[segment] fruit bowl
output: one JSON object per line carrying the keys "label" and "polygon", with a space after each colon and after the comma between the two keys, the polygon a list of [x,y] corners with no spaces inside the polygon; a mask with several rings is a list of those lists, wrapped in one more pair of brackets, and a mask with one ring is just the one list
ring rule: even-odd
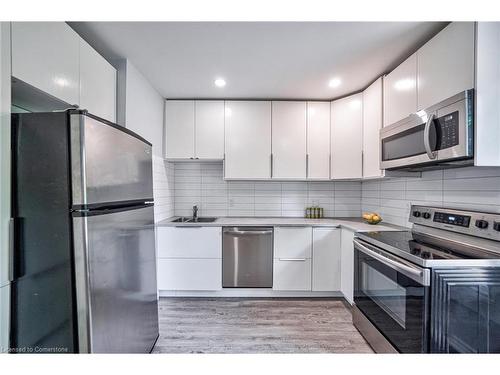
{"label": "fruit bowl", "polygon": [[373,225],[375,225],[381,222],[382,220],[381,216],[379,214],[375,213],[366,213],[364,214],[363,215],[363,220],[367,223]]}

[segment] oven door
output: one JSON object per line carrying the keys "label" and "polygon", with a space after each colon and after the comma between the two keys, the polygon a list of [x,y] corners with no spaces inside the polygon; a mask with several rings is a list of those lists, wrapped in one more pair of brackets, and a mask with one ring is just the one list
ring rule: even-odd
{"label": "oven door", "polygon": [[355,254],[354,281],[354,300],[355,306],[364,316],[389,343],[393,348],[402,353],[420,353],[428,351],[428,323],[430,270],[419,267],[359,239],[354,239]]}

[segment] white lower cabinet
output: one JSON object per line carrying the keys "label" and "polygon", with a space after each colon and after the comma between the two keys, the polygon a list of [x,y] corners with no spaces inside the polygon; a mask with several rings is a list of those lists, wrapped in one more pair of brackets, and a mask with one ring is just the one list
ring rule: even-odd
{"label": "white lower cabinet", "polygon": [[273,280],[273,290],[290,291],[311,291],[311,259],[299,258],[295,259],[291,257],[286,259],[274,259]]}
{"label": "white lower cabinet", "polygon": [[158,258],[222,258],[222,231],[221,227],[182,227],[160,227],[157,232],[158,242]]}
{"label": "white lower cabinet", "polygon": [[341,230],[337,228],[313,228],[313,235],[312,262],[312,291],[339,291],[341,286]]}
{"label": "white lower cabinet", "polygon": [[312,227],[274,227],[274,256],[273,279],[273,290],[302,291],[311,291],[311,267],[312,245]]}
{"label": "white lower cabinet", "polygon": [[222,287],[222,259],[184,259],[160,258],[158,261],[158,290],[181,291],[205,291],[220,290]]}
{"label": "white lower cabinet", "polygon": [[157,232],[158,272],[158,289],[168,291],[213,291],[222,289],[222,227],[160,227]]}
{"label": "white lower cabinet", "polygon": [[353,243],[354,237],[354,232],[350,230],[346,229],[342,229],[341,234],[341,291],[348,302],[352,304],[353,303],[354,275],[354,247]]}

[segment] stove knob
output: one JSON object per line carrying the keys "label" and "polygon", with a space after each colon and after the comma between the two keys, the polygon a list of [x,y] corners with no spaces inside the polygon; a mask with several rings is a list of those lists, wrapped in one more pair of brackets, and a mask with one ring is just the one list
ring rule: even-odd
{"label": "stove knob", "polygon": [[429,219],[431,216],[431,214],[427,212],[426,211],[423,215],[424,220],[425,219]]}
{"label": "stove knob", "polygon": [[494,230],[500,232],[500,222],[494,222],[493,227]]}
{"label": "stove knob", "polygon": [[420,218],[421,214],[419,211],[414,211],[413,214],[413,216],[418,218],[419,216]]}
{"label": "stove knob", "polygon": [[488,226],[488,222],[485,220],[476,220],[475,225],[478,228],[482,229],[486,229]]}

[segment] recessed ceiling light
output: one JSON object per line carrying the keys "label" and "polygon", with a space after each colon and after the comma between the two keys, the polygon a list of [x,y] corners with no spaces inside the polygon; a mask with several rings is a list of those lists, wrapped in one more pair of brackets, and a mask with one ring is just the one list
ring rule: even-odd
{"label": "recessed ceiling light", "polygon": [[220,88],[225,86],[226,85],[226,81],[225,80],[221,78],[216,78],[218,79],[215,79],[214,83],[217,87],[221,87]]}
{"label": "recessed ceiling light", "polygon": [[328,86],[332,88],[335,88],[340,86],[341,82],[340,78],[334,78],[329,81]]}

